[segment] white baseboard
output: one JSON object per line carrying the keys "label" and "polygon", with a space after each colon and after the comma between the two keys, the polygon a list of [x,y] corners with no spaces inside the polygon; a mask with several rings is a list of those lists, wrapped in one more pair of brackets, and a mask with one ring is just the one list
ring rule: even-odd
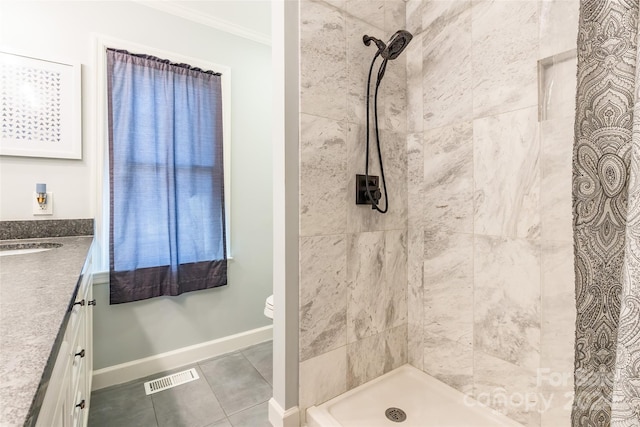
{"label": "white baseboard", "polygon": [[297,406],[290,408],[285,411],[273,397],[269,401],[269,420],[273,427],[300,427],[300,416],[299,407]]}
{"label": "white baseboard", "polygon": [[93,275],[93,284],[96,285],[108,284],[109,282],[109,272],[107,271],[103,271],[101,272],[94,272]]}
{"label": "white baseboard", "polygon": [[272,339],[274,326],[270,325],[226,337],[160,354],[97,370],[93,372],[93,380],[92,391],[115,385],[124,383],[158,373],[194,363],[203,360],[231,352]]}

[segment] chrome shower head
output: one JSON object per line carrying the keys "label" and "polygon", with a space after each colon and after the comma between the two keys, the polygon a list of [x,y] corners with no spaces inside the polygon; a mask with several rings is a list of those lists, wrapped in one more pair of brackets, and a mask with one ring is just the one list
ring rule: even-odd
{"label": "chrome shower head", "polygon": [[413,38],[412,34],[407,31],[403,30],[399,30],[393,35],[387,43],[385,48],[382,50],[381,55],[384,59],[390,60],[394,60],[400,55],[407,46],[412,39]]}

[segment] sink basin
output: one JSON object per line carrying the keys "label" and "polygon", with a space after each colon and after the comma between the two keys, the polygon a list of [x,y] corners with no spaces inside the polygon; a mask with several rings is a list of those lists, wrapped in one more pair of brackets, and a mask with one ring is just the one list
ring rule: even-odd
{"label": "sink basin", "polygon": [[61,243],[49,242],[27,242],[23,243],[12,243],[0,244],[0,256],[19,255],[41,252],[61,247],[62,245]]}

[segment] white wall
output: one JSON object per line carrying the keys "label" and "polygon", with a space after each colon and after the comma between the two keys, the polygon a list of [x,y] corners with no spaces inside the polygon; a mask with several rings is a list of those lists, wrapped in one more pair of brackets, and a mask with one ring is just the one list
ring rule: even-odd
{"label": "white wall", "polygon": [[232,70],[232,118],[231,235],[234,260],[229,264],[229,285],[224,288],[196,292],[173,298],[161,298],[116,306],[108,306],[108,287],[98,284],[95,292],[98,302],[95,312],[95,369],[101,368],[260,327],[269,323],[262,313],[264,299],[271,293],[272,247],[271,61],[270,47],[131,2],[13,2],[1,1],[0,6],[0,48],[40,57],[81,63],[83,74],[83,161],[0,157],[0,220],[32,219],[30,197],[36,182],[46,182],[50,191],[54,192],[55,218],[85,218],[94,216],[95,159],[93,81],[91,32],[229,66]]}
{"label": "white wall", "polygon": [[[91,132],[88,123],[90,115],[88,97],[83,97],[83,160],[64,160],[37,158],[0,156],[0,220],[18,220],[64,218],[93,218],[93,195],[92,176],[94,153],[93,144],[87,144]],[[48,18],[46,9],[55,9],[54,4],[44,8],[39,2],[29,3],[19,7],[12,2],[1,2],[0,7],[0,50],[18,53],[55,61],[82,63],[83,81],[82,89],[85,93],[89,92],[86,66],[89,62],[88,42],[84,44],[74,33],[75,25],[70,25],[70,18],[60,21]],[[47,190],[53,192],[54,208],[54,216],[34,217],[32,213],[32,196],[37,181],[47,183]]]}

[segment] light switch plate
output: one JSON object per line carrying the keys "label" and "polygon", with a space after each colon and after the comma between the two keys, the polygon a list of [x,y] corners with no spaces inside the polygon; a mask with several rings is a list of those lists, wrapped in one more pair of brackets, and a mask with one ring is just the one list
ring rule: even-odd
{"label": "light switch plate", "polygon": [[53,197],[52,192],[47,192],[47,201],[45,206],[41,207],[37,200],[38,194],[34,192],[32,197],[33,203],[33,215],[53,215]]}

